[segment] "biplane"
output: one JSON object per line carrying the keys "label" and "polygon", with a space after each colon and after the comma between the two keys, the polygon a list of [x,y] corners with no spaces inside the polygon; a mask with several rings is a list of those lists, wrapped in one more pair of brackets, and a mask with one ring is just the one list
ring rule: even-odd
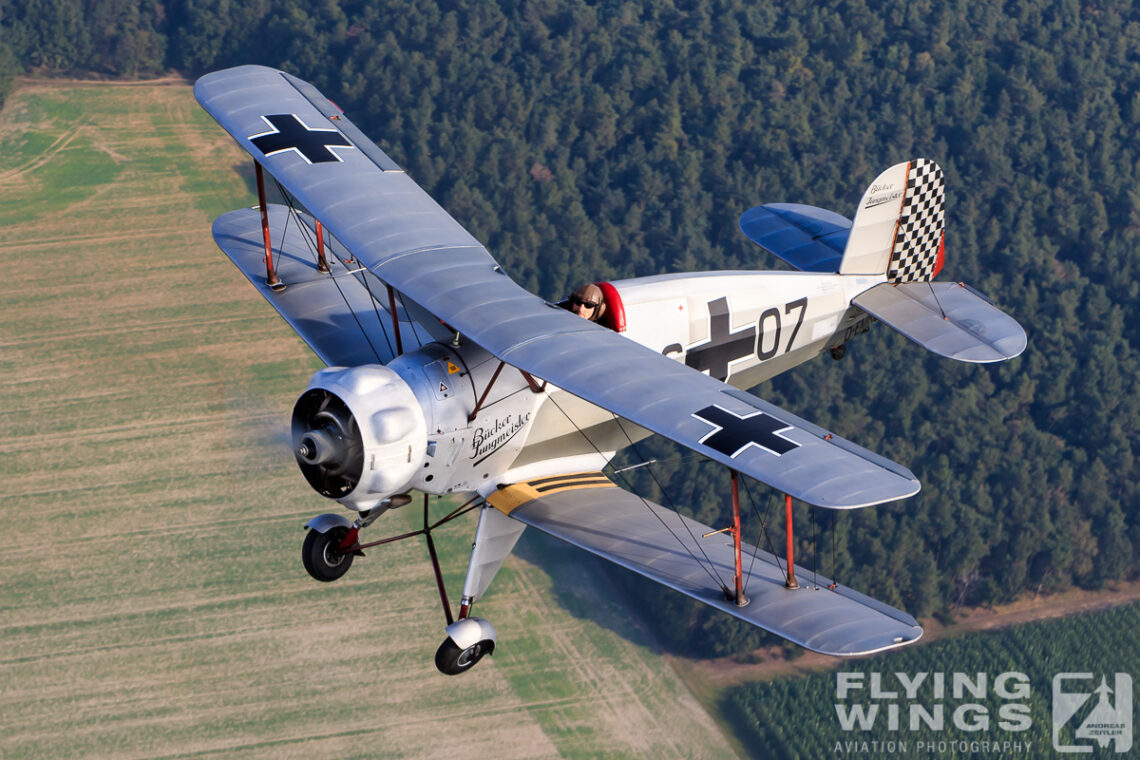
{"label": "biplane", "polygon": [[[314,86],[286,73],[257,65],[206,74],[194,86],[198,101],[254,160],[259,205],[223,214],[212,226],[219,247],[327,366],[314,374],[292,411],[293,455],[310,487],[346,509],[309,520],[302,550],[303,565],[317,581],[335,582],[366,549],[413,536],[425,536],[447,625],[434,661],[443,674],[463,673],[496,648],[496,629],[472,611],[528,525],[811,650],[837,656],[863,655],[915,642],[923,631],[911,615],[823,577],[802,585],[795,577],[792,500],[830,510],[854,510],[910,497],[921,487],[910,470],[745,391],[824,352],[840,359],[848,341],[880,321],[938,355],[980,364],[1017,357],[1027,343],[1023,328],[978,292],[961,283],[933,281],[944,263],[944,177],[936,163],[921,159],[893,165],[873,181],[851,218],[802,204],[768,204],[744,211],[739,224],[745,236],[798,270],[682,273],[599,283],[606,306],[601,323],[584,319],[517,286],[480,244]],[[632,493],[612,461],[616,453],[656,433],[726,468],[733,497],[733,524],[718,530]],[[739,499],[740,477],[765,483],[786,501],[787,548],[785,557],[743,543]],[[456,615],[445,590],[431,531],[469,511],[477,511],[475,538]],[[387,512],[410,504],[413,490],[424,495],[422,529],[372,542],[362,532]],[[455,494],[469,498],[444,516],[433,520],[429,500]],[[265,172],[277,181],[285,202],[266,203]]]}

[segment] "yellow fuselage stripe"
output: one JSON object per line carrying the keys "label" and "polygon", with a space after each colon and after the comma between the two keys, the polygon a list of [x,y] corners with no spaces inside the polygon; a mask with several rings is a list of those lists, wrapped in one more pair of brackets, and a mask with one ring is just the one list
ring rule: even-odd
{"label": "yellow fuselage stripe", "polygon": [[491,506],[508,515],[519,507],[535,499],[567,491],[609,487],[615,487],[613,483],[600,472],[595,471],[540,478],[531,481],[518,483],[503,487],[490,494],[486,500]]}

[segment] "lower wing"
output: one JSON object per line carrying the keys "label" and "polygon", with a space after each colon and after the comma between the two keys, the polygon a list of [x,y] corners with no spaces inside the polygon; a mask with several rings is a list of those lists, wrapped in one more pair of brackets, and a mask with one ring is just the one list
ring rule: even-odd
{"label": "lower wing", "polygon": [[[739,607],[725,597],[724,586],[731,585],[736,566],[732,541],[723,534],[702,538],[711,528],[619,488],[599,472],[541,478],[500,488],[487,497],[488,503],[513,518],[808,649],[833,656],[864,655],[916,642],[924,632],[912,616],[820,576],[794,590],[785,587],[785,575],[776,557],[766,552],[743,546],[748,606]],[[813,577],[809,570],[796,566],[801,578]]]}

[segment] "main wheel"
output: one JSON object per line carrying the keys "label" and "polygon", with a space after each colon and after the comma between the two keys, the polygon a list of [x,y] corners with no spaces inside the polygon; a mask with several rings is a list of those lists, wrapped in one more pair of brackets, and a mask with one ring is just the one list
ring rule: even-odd
{"label": "main wheel", "polygon": [[314,579],[324,582],[329,582],[339,579],[347,572],[353,561],[353,554],[338,552],[337,548],[348,532],[348,527],[336,526],[323,533],[311,529],[307,532],[302,549],[303,566]]}
{"label": "main wheel", "polygon": [[449,675],[458,675],[470,669],[485,655],[493,652],[495,644],[493,640],[487,639],[483,640],[465,649],[460,649],[449,635],[439,647],[435,656],[435,663],[438,670],[442,673]]}

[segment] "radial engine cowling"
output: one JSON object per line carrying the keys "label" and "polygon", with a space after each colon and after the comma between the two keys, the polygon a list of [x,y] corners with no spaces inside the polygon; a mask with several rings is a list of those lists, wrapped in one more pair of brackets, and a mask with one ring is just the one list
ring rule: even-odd
{"label": "radial engine cowling", "polygon": [[374,508],[385,498],[409,490],[411,482],[423,465],[427,446],[426,426],[423,411],[410,387],[395,371],[380,365],[366,365],[350,368],[327,368],[316,373],[294,407],[292,419],[292,437],[295,456],[304,476],[316,491],[352,509],[362,511]]}

